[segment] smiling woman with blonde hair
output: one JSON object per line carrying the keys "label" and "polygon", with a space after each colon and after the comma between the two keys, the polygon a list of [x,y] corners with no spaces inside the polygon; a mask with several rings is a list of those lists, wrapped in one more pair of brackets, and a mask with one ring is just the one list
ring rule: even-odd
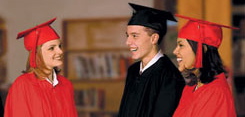
{"label": "smiling woman with blonde hair", "polygon": [[63,52],[61,48],[61,41],[59,35],[55,31],[50,25],[57,18],[55,18],[48,21],[33,28],[24,31],[19,33],[17,38],[21,38],[24,37],[24,42],[25,48],[29,51],[29,55],[27,64],[26,69],[14,82],[9,90],[8,95],[6,100],[4,116],[7,117],[77,117],[77,112],[75,107],[73,87],[70,81],[69,81],[64,77],[58,74],[58,67],[62,65]]}

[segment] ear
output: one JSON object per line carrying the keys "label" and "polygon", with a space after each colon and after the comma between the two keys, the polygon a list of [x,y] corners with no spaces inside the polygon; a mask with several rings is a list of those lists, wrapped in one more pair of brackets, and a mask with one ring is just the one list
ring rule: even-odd
{"label": "ear", "polygon": [[159,35],[156,33],[155,33],[151,35],[151,40],[152,44],[157,44],[159,39]]}

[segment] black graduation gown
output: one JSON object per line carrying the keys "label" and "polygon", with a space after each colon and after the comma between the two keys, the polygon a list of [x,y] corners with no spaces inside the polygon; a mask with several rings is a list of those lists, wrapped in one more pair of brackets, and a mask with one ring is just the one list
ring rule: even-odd
{"label": "black graduation gown", "polygon": [[184,80],[180,72],[166,55],[164,55],[155,63],[147,69],[140,75],[139,72],[140,66],[140,62],[135,63],[129,67],[127,76],[123,95],[118,115],[118,117],[172,117],[173,114],[177,106],[180,99],[183,88],[185,84]]}

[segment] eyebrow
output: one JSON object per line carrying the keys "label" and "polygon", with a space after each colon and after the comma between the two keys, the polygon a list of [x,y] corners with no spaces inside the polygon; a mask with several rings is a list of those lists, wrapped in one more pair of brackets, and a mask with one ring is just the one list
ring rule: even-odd
{"label": "eyebrow", "polygon": [[131,34],[141,34],[137,32],[130,32],[132,33],[128,33]]}
{"label": "eyebrow", "polygon": [[182,42],[182,40],[180,40],[176,42],[178,43],[178,44]]}
{"label": "eyebrow", "polygon": [[53,47],[58,45],[58,46],[62,44],[63,43],[58,43],[60,44],[52,44],[47,47]]}

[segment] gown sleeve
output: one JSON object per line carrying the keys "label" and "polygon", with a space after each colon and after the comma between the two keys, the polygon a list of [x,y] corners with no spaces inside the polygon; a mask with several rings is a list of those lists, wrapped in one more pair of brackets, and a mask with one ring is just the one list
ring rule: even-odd
{"label": "gown sleeve", "polygon": [[[33,113],[30,111],[32,110],[28,105],[28,97],[30,100],[31,96],[31,95],[27,95],[27,92],[30,94],[32,93],[27,91],[29,90],[28,89],[26,86],[27,85],[23,80],[19,80],[17,79],[12,85],[10,89],[9,90],[6,100],[5,108],[4,117],[32,117]],[[35,113],[35,115],[39,115],[40,111],[39,113]]]}

